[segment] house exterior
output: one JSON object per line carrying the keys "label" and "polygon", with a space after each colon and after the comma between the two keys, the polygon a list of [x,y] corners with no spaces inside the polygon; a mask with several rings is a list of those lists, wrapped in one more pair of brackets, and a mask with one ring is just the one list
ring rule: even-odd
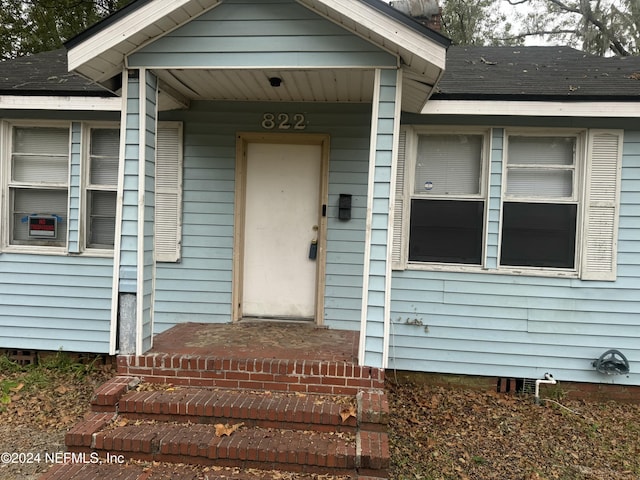
{"label": "house exterior", "polygon": [[[548,371],[561,380],[639,385],[640,329],[640,60],[592,57],[572,49],[553,47],[491,48],[450,47],[447,39],[378,0],[139,0],[67,43],[65,50],[0,63],[1,226],[0,265],[0,348],[140,354],[152,347],[154,335],[183,322],[224,323],[243,320],[297,319],[325,327],[360,331],[360,363],[371,367],[538,379]],[[603,375],[591,363],[610,348],[622,352],[631,368],[625,375]]]}

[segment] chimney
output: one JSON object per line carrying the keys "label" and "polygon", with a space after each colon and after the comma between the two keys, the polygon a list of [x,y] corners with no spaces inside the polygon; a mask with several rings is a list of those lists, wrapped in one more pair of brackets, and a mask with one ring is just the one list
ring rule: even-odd
{"label": "chimney", "polygon": [[390,2],[390,6],[410,16],[427,27],[438,32],[442,30],[442,9],[438,4],[438,0],[397,0]]}

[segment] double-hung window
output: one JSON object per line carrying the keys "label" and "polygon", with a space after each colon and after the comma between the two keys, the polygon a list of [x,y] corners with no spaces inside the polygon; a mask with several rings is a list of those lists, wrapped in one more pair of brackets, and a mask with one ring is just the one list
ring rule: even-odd
{"label": "double-hung window", "polygon": [[87,248],[106,249],[112,249],[114,245],[116,217],[116,207],[120,136],[120,131],[118,127],[109,128],[103,127],[88,128],[88,145],[86,185],[86,237],[85,242]]}
{"label": "double-hung window", "polygon": [[476,265],[482,265],[486,201],[484,174],[486,160],[487,133],[482,131],[425,131],[417,133],[413,168],[411,172],[408,259],[410,263],[434,263]]}
{"label": "double-hung window", "polygon": [[[578,277],[584,280],[616,280],[618,225],[622,166],[623,132],[618,130],[589,130],[523,128],[486,130],[469,128],[451,129],[416,126],[403,128],[400,132],[394,202],[392,260],[394,269],[415,268],[469,270],[503,273]],[[495,141],[489,166],[489,134]]]}
{"label": "double-hung window", "polygon": [[27,125],[11,125],[8,134],[10,139],[9,154],[8,192],[9,196],[9,225],[8,238],[4,240],[10,245],[25,245],[43,247],[65,247],[67,241],[70,135],[70,125],[33,126]]}
{"label": "double-hung window", "polygon": [[566,269],[575,269],[577,261],[577,236],[579,217],[579,176],[578,159],[584,155],[583,138],[580,134],[536,135],[514,132],[506,136],[506,156],[502,218],[500,265],[522,267],[542,267]]}

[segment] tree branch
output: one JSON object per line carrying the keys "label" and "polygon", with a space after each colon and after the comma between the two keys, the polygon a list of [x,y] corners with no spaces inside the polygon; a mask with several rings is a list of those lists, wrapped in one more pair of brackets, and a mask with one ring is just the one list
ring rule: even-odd
{"label": "tree branch", "polygon": [[578,8],[573,8],[558,0],[547,0],[556,5],[565,11],[581,15],[585,20],[597,28],[607,39],[610,44],[610,48],[619,55],[623,56],[627,56],[631,55],[629,51],[627,51],[619,40],[615,38],[615,36],[607,27],[604,23],[596,18],[591,11],[583,11]]}

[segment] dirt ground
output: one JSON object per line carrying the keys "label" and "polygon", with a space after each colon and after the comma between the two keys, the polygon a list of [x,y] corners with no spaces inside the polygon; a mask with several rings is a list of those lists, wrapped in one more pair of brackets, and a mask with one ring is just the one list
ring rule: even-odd
{"label": "dirt ground", "polygon": [[391,415],[390,436],[393,480],[476,480],[480,479],[521,480],[640,480],[640,405],[588,402],[565,399],[561,385],[541,392],[542,404],[536,405],[532,394],[518,395],[407,383],[397,384],[390,380],[388,384]]}
{"label": "dirt ground", "polygon": [[[510,395],[456,388],[435,387],[391,380],[388,384],[391,411],[390,438],[392,461],[390,480],[556,480],[640,480],[640,405],[570,401],[562,398],[562,389],[554,389],[552,398],[537,406],[530,395]],[[89,367],[63,361],[45,368],[18,370],[0,359],[0,453],[14,454],[10,461],[0,461],[0,478],[4,480],[34,480],[51,465],[46,456],[64,451],[64,433],[87,413],[93,389],[114,373],[103,365]]]}

